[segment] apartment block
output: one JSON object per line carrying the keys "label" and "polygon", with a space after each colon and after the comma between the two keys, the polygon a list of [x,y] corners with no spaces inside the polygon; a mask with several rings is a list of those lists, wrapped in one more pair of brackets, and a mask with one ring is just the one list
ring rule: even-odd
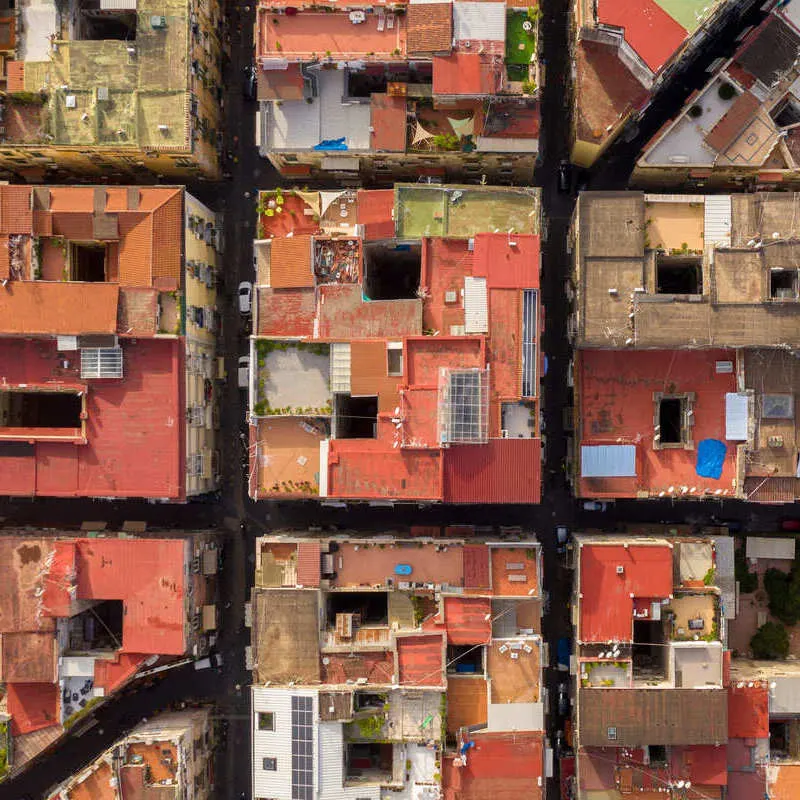
{"label": "apartment block", "polygon": [[250,355],[250,494],[254,499],[319,497],[329,501],[424,501],[462,503],[539,502],[541,479],[540,397],[539,190],[457,186],[399,185],[393,190],[262,194],[259,239],[255,244],[257,287]]}
{"label": "apartment block", "polygon": [[350,4],[290,3],[286,0],[259,0],[255,35],[258,84],[257,142],[262,155],[269,158],[284,177],[309,176],[371,181],[416,180],[418,176],[496,184],[529,183],[539,149],[541,77],[537,50],[540,12],[536,3],[508,2],[446,2]]}
{"label": "apartment block", "polygon": [[190,711],[166,713],[139,725],[77,775],[68,780],[49,796],[48,800],[179,800],[205,800],[212,796],[213,778],[212,759],[215,740],[209,709],[194,709]]}
{"label": "apartment block", "polygon": [[0,169],[17,179],[39,182],[61,178],[66,174],[136,182],[152,180],[154,176],[185,180],[200,176],[219,179],[218,139],[220,132],[221,67],[223,51],[220,3],[191,0],[100,0],[100,4],[73,0],[63,5],[47,0],[9,9],[0,24],[7,26],[11,43],[2,56],[4,93],[0,106]]}
{"label": "apartment block", "polygon": [[4,257],[0,269],[0,491],[6,495],[86,497],[143,497],[175,501],[214,490],[218,484],[216,433],[218,421],[214,332],[216,328],[216,260],[221,244],[215,215],[179,188],[2,186],[0,190],[0,227]]}
{"label": "apartment block", "polygon": [[69,538],[61,532],[47,537],[11,532],[0,540],[0,647],[2,651],[1,678],[5,688],[0,707],[5,737],[4,748],[12,773],[78,723],[92,707],[142,671],[184,656],[205,653],[216,636],[216,579],[219,551],[211,535],[199,531],[184,539],[99,538],[97,533]]}
{"label": "apartment block", "polygon": [[715,537],[674,536],[675,529],[669,535],[575,535],[573,553],[574,577],[572,611],[575,635],[573,664],[574,796],[580,800],[601,797],[620,800],[628,795],[679,799],[718,798],[726,796],[729,711],[728,673],[729,653],[724,652],[727,618],[734,610],[733,595],[721,590],[718,583],[733,583],[733,562],[717,561]]}
{"label": "apartment block", "polygon": [[800,373],[794,352],[800,339],[795,217],[798,195],[769,193],[733,195],[655,195],[628,193],[582,193],[577,203],[570,239],[574,296],[570,332],[576,348],[572,373],[574,398],[575,442],[571,471],[577,496],[601,498],[739,498],[754,502],[793,503],[800,495],[795,399]]}
{"label": "apartment block", "polygon": [[690,96],[679,115],[662,128],[646,147],[636,165],[633,180],[637,186],[701,186],[717,188],[762,189],[796,185],[800,180],[800,134],[797,124],[800,119],[800,10],[796,3],[780,3],[755,30],[743,39],[733,57],[724,62],[704,87]]}
{"label": "apartment block", "polygon": [[734,15],[746,4],[740,0],[691,0],[685,3],[675,3],[664,0],[574,0],[571,24],[573,59],[573,106],[571,140],[571,155],[573,162],[583,167],[590,167],[619,135],[629,121],[635,122],[637,115],[648,106],[654,93],[682,64],[699,50],[729,14]]}
{"label": "apartment block", "polygon": [[517,529],[475,532],[470,526],[451,529],[417,529],[406,539],[387,534],[363,539],[348,535],[310,539],[287,532],[257,540],[255,578],[251,601],[253,799],[373,798],[479,800],[488,796],[542,798],[544,709],[541,685],[544,650],[540,633],[542,595],[540,549],[534,538]]}

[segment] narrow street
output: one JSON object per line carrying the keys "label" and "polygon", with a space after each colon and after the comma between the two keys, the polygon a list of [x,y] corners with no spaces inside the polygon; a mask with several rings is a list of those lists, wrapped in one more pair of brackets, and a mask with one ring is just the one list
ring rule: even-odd
{"label": "narrow street", "polygon": [[[226,74],[225,105],[229,178],[217,186],[196,186],[197,195],[225,215],[224,286],[219,300],[223,320],[220,352],[225,358],[228,379],[223,386],[221,432],[224,482],[219,497],[182,506],[146,502],[0,498],[0,524],[9,532],[21,526],[73,528],[88,519],[103,519],[113,530],[127,520],[143,520],[156,530],[217,528],[226,545],[220,600],[223,618],[219,650],[225,660],[222,671],[197,671],[190,665],[163,673],[144,686],[139,681],[101,706],[80,726],[15,780],[0,785],[0,800],[45,797],[49,788],[78,771],[143,718],[182,702],[212,704],[216,718],[227,722],[227,740],[217,753],[215,770],[216,798],[229,800],[250,796],[249,679],[243,659],[250,632],[244,627],[244,607],[253,578],[255,538],[266,531],[286,527],[302,529],[312,526],[365,531],[400,530],[410,525],[476,524],[521,525],[535,531],[543,545],[545,588],[550,594],[550,612],[543,621],[543,633],[550,646],[551,668],[555,666],[556,639],[569,635],[570,577],[556,552],[555,525],[612,529],[624,522],[709,522],[714,517],[740,521],[751,530],[774,530],[782,510],[766,506],[749,507],[738,501],[698,503],[624,501],[611,505],[607,512],[586,512],[571,496],[564,469],[568,438],[564,412],[572,403],[566,376],[570,359],[565,292],[568,264],[566,237],[575,197],[557,192],[558,163],[569,156],[569,0],[543,0],[543,48],[546,76],[542,108],[542,158],[533,180],[542,190],[547,231],[543,238],[542,295],[545,314],[544,347],[548,366],[542,389],[545,450],[543,501],[540,506],[472,506],[400,505],[393,509],[356,506],[344,509],[321,507],[318,502],[251,502],[247,497],[240,432],[246,431],[244,397],[236,385],[237,359],[247,351],[247,332],[236,307],[236,288],[240,280],[253,280],[252,245],[258,190],[278,186],[280,178],[254,147],[255,104],[242,100],[242,68],[252,60],[254,7],[230,5],[231,61]],[[735,36],[761,14],[754,1],[745,15],[730,18],[702,54],[655,97],[629,141],[619,140],[590,174],[592,189],[625,188],[638,151],[704,79],[704,70],[713,59],[732,48]],[[549,668],[545,681],[552,698],[555,694],[559,673]],[[558,797],[557,775],[547,786],[548,800]],[[553,738],[559,721],[551,714],[548,735]]]}

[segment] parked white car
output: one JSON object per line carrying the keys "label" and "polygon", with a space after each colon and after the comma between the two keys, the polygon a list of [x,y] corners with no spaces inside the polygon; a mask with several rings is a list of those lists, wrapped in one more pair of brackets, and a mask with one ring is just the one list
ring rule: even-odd
{"label": "parked white car", "polygon": [[249,355],[244,355],[239,358],[238,365],[238,387],[241,389],[247,389],[249,385],[250,359]]}
{"label": "parked white car", "polygon": [[252,299],[253,287],[251,282],[244,281],[239,284],[238,291],[238,298],[239,310],[241,314],[250,314],[252,305]]}

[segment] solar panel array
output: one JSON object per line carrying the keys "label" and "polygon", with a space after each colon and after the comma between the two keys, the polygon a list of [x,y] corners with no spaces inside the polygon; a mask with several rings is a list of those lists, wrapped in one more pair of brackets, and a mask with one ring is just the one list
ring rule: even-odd
{"label": "solar panel array", "polygon": [[292,725],[291,742],[292,766],[292,800],[313,800],[314,789],[313,782],[313,703],[311,697],[292,696],[291,701],[291,721]]}

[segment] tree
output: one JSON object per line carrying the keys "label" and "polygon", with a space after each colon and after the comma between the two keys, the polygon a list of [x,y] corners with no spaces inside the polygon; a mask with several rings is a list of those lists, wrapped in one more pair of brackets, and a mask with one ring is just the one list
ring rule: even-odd
{"label": "tree", "polygon": [[789,652],[789,636],[784,626],[779,623],[769,621],[760,627],[751,640],[750,645],[754,658],[760,659],[777,660],[785,659]]}
{"label": "tree", "polygon": [[771,614],[785,624],[791,626],[800,621],[800,571],[795,564],[789,574],[773,568],[766,571],[764,578],[764,587],[769,597],[769,609]]}

